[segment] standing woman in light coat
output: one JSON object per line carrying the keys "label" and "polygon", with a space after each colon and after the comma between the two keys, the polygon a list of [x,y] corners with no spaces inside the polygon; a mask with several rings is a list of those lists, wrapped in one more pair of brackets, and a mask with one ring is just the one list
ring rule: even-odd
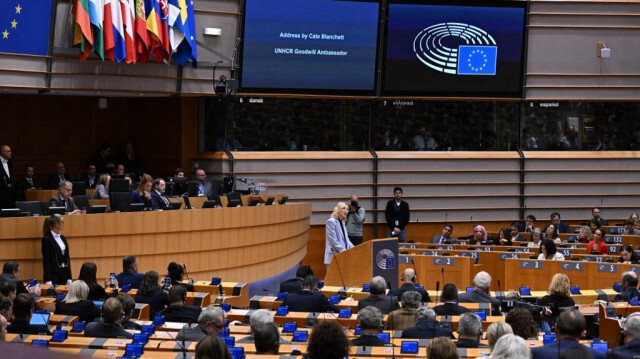
{"label": "standing woman in light coat", "polygon": [[343,202],[339,202],[335,207],[331,216],[326,222],[326,241],[324,262],[328,267],[334,254],[339,253],[347,249],[354,247],[348,236],[345,223],[349,209],[347,204]]}

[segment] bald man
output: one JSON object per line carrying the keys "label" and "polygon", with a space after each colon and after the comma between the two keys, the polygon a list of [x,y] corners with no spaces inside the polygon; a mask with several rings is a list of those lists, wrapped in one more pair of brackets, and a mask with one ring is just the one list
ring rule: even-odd
{"label": "bald man", "polygon": [[421,302],[430,302],[430,298],[428,293],[423,289],[418,289],[414,286],[419,283],[414,268],[408,268],[404,271],[401,279],[403,283],[400,288],[390,290],[389,294],[401,299],[404,293],[410,291],[415,291],[421,293]]}
{"label": "bald man", "polygon": [[622,289],[622,291],[614,297],[613,301],[616,302],[621,301],[625,302],[629,302],[633,297],[639,297],[640,300],[640,294],[638,290],[638,278],[636,273],[632,271],[627,271],[621,274],[620,282]]}

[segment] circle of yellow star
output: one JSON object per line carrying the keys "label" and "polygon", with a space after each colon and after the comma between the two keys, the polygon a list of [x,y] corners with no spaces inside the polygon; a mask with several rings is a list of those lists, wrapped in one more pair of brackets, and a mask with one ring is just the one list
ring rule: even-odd
{"label": "circle of yellow star", "polygon": [[18,22],[14,19],[11,23],[11,27],[13,28],[17,28],[17,26]]}
{"label": "circle of yellow star", "polygon": [[16,6],[15,9],[17,14],[20,14],[22,9],[20,5]]}
{"label": "circle of yellow star", "polygon": [[4,32],[2,32],[3,38],[4,39],[8,39],[9,33],[5,28]]}

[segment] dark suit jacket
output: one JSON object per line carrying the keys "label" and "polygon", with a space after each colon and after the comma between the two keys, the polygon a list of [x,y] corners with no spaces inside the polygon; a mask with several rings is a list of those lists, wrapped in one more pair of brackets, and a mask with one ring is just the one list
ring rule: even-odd
{"label": "dark suit jacket", "polygon": [[608,358],[619,359],[625,359],[632,358],[636,355],[640,355],[640,339],[636,339],[629,342],[625,345],[611,350],[609,350]]}
{"label": "dark suit jacket", "polygon": [[[54,190],[58,189],[58,185],[60,181],[59,177],[57,173],[53,173],[49,178],[47,184],[48,182],[48,188]],[[69,180],[68,176],[65,175],[63,176],[65,180]]]}
{"label": "dark suit jacket", "polygon": [[188,290],[186,291],[193,292],[194,290],[194,286],[191,284],[187,283],[183,283],[179,281],[171,281],[171,285],[174,286],[178,285],[181,286],[186,287],[184,288]]}
{"label": "dark suit jacket", "polygon": [[108,296],[104,288],[99,284],[96,283],[94,284],[89,285],[89,293],[87,299],[91,301],[96,300],[105,300],[109,297]]}
{"label": "dark suit jacket", "polygon": [[437,337],[441,337],[454,338],[451,329],[439,326],[435,320],[428,319],[418,322],[415,327],[410,327],[403,330],[401,336],[402,338],[421,339],[431,339]]}
{"label": "dark suit jacket", "polygon": [[399,223],[397,227],[403,230],[409,222],[410,218],[410,209],[408,203],[402,200],[398,211],[394,200],[390,200],[386,205],[385,214],[385,219],[388,226],[392,228],[395,227],[395,222],[397,219]]}
{"label": "dark suit jacket", "polygon": [[21,201],[25,201],[26,199],[26,191],[30,189],[36,189],[41,187],[39,182],[38,182],[36,178],[32,178],[32,184],[29,183],[25,177],[23,177],[16,183],[15,188],[16,200]]}
{"label": "dark suit jacket", "polygon": [[13,162],[12,160],[8,160],[9,173],[7,174],[4,169],[0,161],[0,208],[11,208],[15,206],[14,199],[14,183]]}
{"label": "dark suit jacket", "polygon": [[168,294],[161,289],[157,290],[149,295],[145,296],[138,290],[135,299],[135,303],[145,303],[149,304],[150,308],[150,318],[154,318],[156,314],[163,310],[168,303]]}
{"label": "dark suit jacket", "polygon": [[[574,340],[568,339],[562,339],[550,344],[539,347],[531,348],[532,359],[553,359],[558,358],[558,354],[563,352],[568,349],[577,346],[584,346],[578,342]],[[594,359],[604,359],[605,357],[604,353],[585,346],[591,354]]]}
{"label": "dark suit jacket", "polygon": [[128,271],[129,272],[122,272],[115,276],[118,282],[119,287],[122,288],[124,284],[129,284],[132,289],[139,289],[142,280],[145,274],[132,272]]}
{"label": "dark suit jacket", "polygon": [[151,196],[154,201],[155,201],[156,206],[157,207],[153,209],[161,209],[165,207],[166,207],[164,202],[163,199],[164,197],[168,202],[168,198],[164,196],[161,196],[154,188],[151,192]]}
{"label": "dark suit jacket", "polygon": [[163,316],[166,322],[198,323],[198,317],[202,311],[202,307],[192,306],[171,305],[158,313],[158,315]]}
{"label": "dark suit jacket", "polygon": [[[570,229],[569,225],[565,222],[560,222],[558,226],[557,233],[570,233]],[[547,224],[544,229],[546,231],[548,224]]]}
{"label": "dark suit jacket", "polygon": [[388,343],[383,340],[379,339],[377,336],[369,335],[362,335],[361,337],[355,338],[351,340],[351,345],[357,347],[382,346],[386,346]]}
{"label": "dark suit jacket", "polygon": [[87,323],[91,322],[100,317],[101,313],[99,308],[91,301],[87,300],[83,300],[78,302],[69,304],[61,301],[55,303],[55,309],[54,313],[74,316],[78,316],[81,321],[85,321]]}
{"label": "dark suit jacket", "polygon": [[400,301],[401,301],[402,296],[405,292],[410,291],[415,291],[420,293],[422,297],[421,302],[430,302],[430,298],[428,293],[425,290],[421,289],[416,289],[414,285],[410,283],[405,283],[399,288],[390,290],[389,294],[394,296]]}
{"label": "dark suit jacket", "polygon": [[458,302],[461,303],[491,303],[492,307],[492,314],[496,315],[500,315],[500,310],[499,306],[500,302],[499,300],[490,296],[479,290],[475,290],[470,293],[463,293],[459,295]]}
{"label": "dark suit jacket", "polygon": [[93,183],[90,183],[88,174],[87,176],[85,173],[82,177],[82,180],[85,184],[87,189],[88,188],[95,188],[99,179],[100,174],[96,174],[93,179]]}
{"label": "dark suit jacket", "polygon": [[10,325],[7,326],[7,332],[17,334],[32,334],[47,333],[48,335],[52,335],[50,331],[46,325],[30,325],[28,321],[20,320],[13,320]]}
{"label": "dark suit jacket", "polygon": [[637,288],[628,288],[627,290],[616,295],[613,300],[615,302],[620,302],[625,301],[623,302],[628,302],[634,297],[638,297],[640,300],[640,293]]}
{"label": "dark suit jacket", "polygon": [[7,273],[3,273],[0,275],[0,279],[4,280],[15,285],[16,287],[16,295],[18,294],[25,293],[29,293],[23,282],[20,280]]}
{"label": "dark suit jacket", "polygon": [[86,337],[113,338],[124,337],[128,339],[132,339],[133,335],[125,330],[120,324],[116,323],[105,323],[102,321],[96,321],[87,324],[85,328],[84,335]]}
{"label": "dark suit jacket", "polygon": [[280,283],[280,287],[279,291],[282,292],[290,293],[294,293],[300,290],[301,290],[302,280],[302,278],[300,278],[296,277],[296,278],[289,279]]}
{"label": "dark suit jacket", "polygon": [[[456,239],[452,237],[450,237],[446,239],[445,238],[442,244],[454,244],[456,241]],[[432,237],[431,243],[439,244],[440,242],[440,237],[441,239],[442,235],[437,235]]]}
{"label": "dark suit jacket", "polygon": [[57,243],[50,232],[41,239],[41,252],[43,260],[43,268],[44,282],[50,281],[54,284],[59,284],[66,285],[67,280],[71,279],[70,256],[70,249],[67,241],[64,235],[61,235],[61,239],[66,247],[64,255],[63,255],[59,245]]}
{"label": "dark suit jacket", "polygon": [[307,290],[301,290],[294,293],[289,293],[282,304],[289,307],[289,311],[300,312],[315,312],[319,313],[331,311],[337,313],[339,312],[338,308],[330,302],[325,296],[320,293]]}
{"label": "dark suit jacket", "polygon": [[357,310],[358,312],[362,309],[368,306],[372,306],[378,308],[383,314],[387,314],[395,310],[400,309],[398,299],[392,296],[380,295],[373,295],[360,299],[358,302]]}
{"label": "dark suit jacket", "polygon": [[487,346],[478,342],[462,338],[464,339],[459,339],[458,341],[454,342],[457,348],[486,348]]}
{"label": "dark suit jacket", "polygon": [[445,303],[434,307],[435,314],[440,315],[454,315],[458,316],[464,313],[471,312],[468,308],[460,306],[454,303]]}
{"label": "dark suit jacket", "polygon": [[147,199],[147,198],[141,195],[138,189],[136,189],[130,193],[130,203],[143,203],[146,208],[159,209],[158,205],[152,195],[151,199]]}
{"label": "dark suit jacket", "polygon": [[[65,200],[62,199],[59,195],[59,194],[54,195],[56,196],[51,197],[50,201],[49,199],[48,207],[65,207]],[[66,211],[69,212],[79,209],[77,205],[76,206],[75,201],[73,197],[70,197],[66,199]]]}

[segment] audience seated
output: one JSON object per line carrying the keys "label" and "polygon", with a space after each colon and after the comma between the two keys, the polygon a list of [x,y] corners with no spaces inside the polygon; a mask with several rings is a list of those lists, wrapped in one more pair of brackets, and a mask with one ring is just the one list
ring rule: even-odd
{"label": "audience seated", "polygon": [[402,338],[421,339],[429,339],[440,336],[454,338],[451,329],[442,327],[436,322],[436,314],[433,309],[426,307],[420,307],[416,313],[416,326],[410,327],[403,330],[401,336]]}
{"label": "audience seated", "polygon": [[508,334],[513,334],[513,331],[510,325],[505,322],[495,322],[488,326],[486,333],[487,335],[488,346],[492,351],[496,343],[503,335]]}
{"label": "audience seated", "polygon": [[23,293],[16,296],[13,305],[13,310],[14,318],[11,323],[7,328],[7,333],[22,334],[33,334],[46,333],[47,335],[51,335],[51,333],[46,325],[31,325],[30,322],[34,309],[34,303],[32,299],[28,294]]}
{"label": "audience seated", "polygon": [[385,296],[386,282],[384,278],[380,276],[376,276],[371,279],[370,284],[370,296],[360,299],[357,307],[358,313],[362,309],[368,306],[373,306],[379,309],[383,314],[387,314],[395,310],[399,309],[399,304],[397,298],[393,296]]}
{"label": "audience seated", "polygon": [[156,209],[162,209],[170,206],[170,202],[165,193],[166,188],[166,184],[163,178],[156,178],[153,182],[153,190],[151,191],[151,195],[157,207]]}
{"label": "audience seated", "polygon": [[0,294],[8,298],[12,301],[14,301],[17,295],[17,292],[15,284],[8,282],[4,280],[0,280]]}
{"label": "audience seated", "polygon": [[622,234],[625,235],[640,235],[640,230],[636,229],[636,221],[632,219],[627,219],[625,222],[625,229]]}
{"label": "audience seated", "polygon": [[616,302],[620,301],[629,302],[631,298],[636,297],[640,298],[640,294],[638,291],[638,278],[636,273],[632,271],[627,271],[622,273],[620,281],[622,291],[614,297],[613,301]]}
{"label": "audience seated", "polygon": [[402,308],[389,313],[386,324],[386,329],[397,330],[403,330],[409,327],[415,326],[416,322],[416,313],[420,304],[421,296],[419,292],[413,291],[407,291],[402,296]]}
{"label": "audience seated", "polygon": [[464,293],[459,295],[459,303],[491,303],[493,315],[500,315],[500,310],[499,306],[500,302],[498,299],[491,297],[489,289],[491,284],[491,276],[485,271],[481,271],[476,274],[473,281],[473,292],[469,293]]}
{"label": "audience seated", "polygon": [[195,358],[202,359],[232,359],[231,355],[226,345],[223,340],[216,336],[207,335],[202,338],[197,344],[195,350]]}
{"label": "audience seated", "polygon": [[13,301],[7,297],[3,295],[0,295],[0,316],[4,317],[7,321],[11,320],[11,319],[13,315]]}
{"label": "audience seated", "polygon": [[452,238],[453,226],[450,224],[445,224],[442,230],[442,234],[440,235],[436,235],[432,237],[431,243],[440,244],[453,244],[457,241],[456,240],[453,236]]}
{"label": "audience seated", "polygon": [[144,204],[144,207],[148,209],[159,209],[158,205],[154,198],[151,196],[151,192],[153,183],[153,179],[150,175],[146,174],[142,176],[138,185],[138,188],[130,193],[130,203],[134,204],[136,203],[140,203]]}
{"label": "audience seated", "polygon": [[274,323],[270,322],[271,323],[263,323],[256,326],[253,332],[255,337],[255,342],[256,354],[278,355],[279,352],[280,342],[280,336],[278,327]]}
{"label": "audience seated", "polygon": [[75,280],[69,287],[69,289],[65,297],[62,301],[56,302],[54,313],[74,316],[78,316],[81,321],[90,322],[99,317],[100,315],[100,309],[91,301],[87,299],[89,288],[85,282],[81,280]]}
{"label": "audience seated", "polygon": [[[569,225],[566,223],[561,221],[561,217],[559,213],[557,212],[553,212],[550,216],[550,220],[551,224],[554,224],[556,229],[556,233],[569,233],[570,231]],[[545,232],[547,228],[548,227],[545,227]]]}
{"label": "audience seated", "polygon": [[132,339],[133,335],[124,329],[122,325],[120,324],[123,318],[123,308],[121,302],[116,298],[109,298],[104,303],[102,307],[102,316],[101,320],[95,321],[87,324],[85,328],[84,335],[86,337],[113,338],[118,338],[123,337],[128,339]]}
{"label": "audience seated", "polygon": [[280,292],[290,293],[294,293],[301,290],[303,278],[309,275],[314,275],[313,271],[310,266],[304,265],[300,265],[296,271],[296,277],[284,281],[280,283]]}
{"label": "audience seated", "polygon": [[124,316],[121,322],[122,327],[126,329],[141,330],[141,326],[130,319],[135,308],[135,303],[133,299],[130,295],[125,294],[121,294],[116,297],[120,302],[122,306],[123,310]]}
{"label": "audience seated", "polygon": [[191,292],[195,291],[193,285],[189,283],[183,283],[185,272],[184,266],[178,264],[174,262],[170,262],[168,266],[167,271],[171,281],[171,286],[181,286],[185,287],[187,291]]}
{"label": "audience seated", "polygon": [[74,199],[72,196],[72,190],[73,186],[71,182],[67,181],[60,181],[58,185],[58,193],[49,200],[48,207],[65,207],[65,212],[69,212],[71,214],[81,214],[82,212],[76,204]]}
{"label": "audience seated", "polygon": [[480,348],[487,347],[486,345],[479,343],[482,335],[482,321],[479,316],[473,313],[465,313],[460,316],[457,329],[458,335],[458,341],[455,343],[458,348]]}
{"label": "audience seated", "polygon": [[609,225],[608,221],[601,217],[601,212],[600,208],[596,207],[595,206],[592,210],[592,216],[593,216],[591,220],[598,222],[600,225],[601,226],[607,226]]}
{"label": "audience seated", "polygon": [[443,337],[437,337],[430,341],[430,342],[426,349],[427,354],[427,358],[448,359],[459,359],[458,351],[454,343],[451,339]]}
{"label": "audience seated", "polygon": [[539,248],[541,244],[541,238],[542,234],[541,233],[540,228],[533,228],[530,235],[530,240],[527,244],[528,249],[529,248]]}
{"label": "audience seated", "polygon": [[273,315],[268,311],[264,309],[260,309],[255,311],[251,314],[249,319],[250,323],[250,334],[242,338],[236,340],[236,342],[241,343],[254,343],[254,335],[256,327],[263,324],[269,323],[273,323]]}
{"label": "audience seated", "polygon": [[93,194],[93,199],[109,199],[109,186],[111,177],[110,175],[105,173],[106,174],[101,174],[98,181]]}
{"label": "audience seated", "polygon": [[177,285],[170,288],[168,296],[169,306],[163,310],[162,310],[156,315],[163,316],[166,322],[196,323],[203,308],[196,306],[192,306],[186,305],[187,295],[187,288]]}
{"label": "audience seated", "polygon": [[497,342],[491,353],[491,359],[527,359],[531,358],[531,354],[526,342],[520,337],[513,334],[504,334]]}
{"label": "audience seated", "polygon": [[530,311],[521,307],[517,307],[510,310],[506,315],[505,322],[510,325],[512,329],[514,334],[523,338],[524,339],[537,339],[538,333],[538,329],[536,324]]}
{"label": "audience seated", "polygon": [[593,240],[588,243],[587,250],[587,254],[604,255],[608,254],[608,247],[604,240],[604,229],[598,228],[593,231]]}
{"label": "audience seated", "polygon": [[570,307],[575,306],[575,302],[570,296],[570,281],[568,276],[562,273],[556,273],[552,279],[548,290],[549,294],[544,296],[538,301],[538,305],[548,307],[549,309],[546,314],[555,318],[559,313],[561,308]]}
{"label": "audience seated", "polygon": [[308,357],[312,359],[344,358],[348,356],[350,344],[343,330],[336,323],[323,321],[315,326],[310,336],[307,347]]}
{"label": "audience seated", "polygon": [[640,253],[635,252],[632,246],[628,244],[625,244],[621,247],[620,252],[620,256],[618,260],[618,262],[622,263],[631,264],[636,264],[640,263]]}
{"label": "audience seated", "polygon": [[311,312],[315,313],[332,312],[337,313],[339,311],[336,306],[329,302],[327,298],[320,293],[316,292],[317,286],[317,280],[314,276],[310,275],[303,279],[302,289],[294,293],[289,293],[282,304],[288,307],[289,311],[300,312]]}
{"label": "audience seated", "polygon": [[[565,310],[559,315],[555,325],[556,341],[553,343],[531,349],[533,359],[557,359],[561,353],[570,348],[583,345],[579,343],[580,337],[584,334],[586,322],[584,316],[577,310]],[[598,359],[605,358],[605,354],[588,347],[585,347],[591,354],[594,359]]]}
{"label": "audience seated", "polygon": [[523,242],[528,240],[528,239],[519,234],[519,230],[520,226],[519,222],[513,222],[510,227],[510,230],[511,242]]}
{"label": "audience seated", "polygon": [[421,302],[430,302],[429,294],[423,289],[417,289],[414,285],[418,283],[418,280],[414,268],[407,268],[403,273],[402,278],[401,276],[402,284],[400,288],[389,290],[389,295],[393,295],[400,300],[405,292],[409,291],[413,291],[417,292],[421,294]]}
{"label": "audience seated", "polygon": [[24,293],[34,293],[40,296],[40,289],[36,289],[31,287],[26,287],[23,282],[20,278],[20,265],[16,262],[12,261],[4,262],[3,268],[3,272],[0,276],[0,280],[4,280],[15,285],[17,294]]}
{"label": "audience seated", "polygon": [[383,325],[383,316],[381,312],[377,307],[372,306],[368,306],[358,311],[357,318],[359,324],[362,332],[360,336],[351,340],[351,345],[363,347],[368,346],[383,346],[387,345],[387,342],[377,337],[377,335],[380,331],[380,329]]}
{"label": "audience seated", "polygon": [[8,323],[6,318],[4,316],[0,316],[0,342],[4,342],[5,340],[6,335],[7,331],[7,327]]}
{"label": "audience seated", "polygon": [[565,259],[563,254],[557,251],[556,245],[555,245],[554,241],[548,239],[544,239],[540,245],[540,253],[537,259],[540,260],[559,260],[561,261]]}
{"label": "audience seated", "polygon": [[123,272],[119,273],[116,277],[118,284],[121,288],[125,285],[130,285],[132,289],[139,289],[142,280],[144,275],[142,273],[138,273],[138,263],[136,257],[130,255],[123,258]]}
{"label": "audience seated", "polygon": [[168,302],[168,295],[162,288],[162,284],[161,279],[156,271],[147,271],[144,275],[140,288],[137,292],[135,298],[136,303],[147,303],[150,307],[150,318],[154,318],[157,313],[164,309]]}
{"label": "audience seated", "polygon": [[225,312],[219,307],[211,305],[203,309],[199,315],[197,324],[187,324],[177,333],[176,340],[181,341],[183,340],[188,341],[198,341],[207,336],[216,336],[224,331]]}
{"label": "audience seated", "polygon": [[107,294],[105,290],[109,283],[109,277],[105,281],[104,287],[97,283],[97,277],[96,279],[97,269],[97,265],[93,262],[86,262],[82,265],[78,279],[84,281],[89,287],[89,293],[87,299],[90,300],[105,300],[108,298]]}
{"label": "audience seated", "polygon": [[453,283],[448,283],[444,285],[441,297],[442,304],[434,307],[434,310],[437,315],[460,315],[470,311],[469,309],[458,305],[458,290],[457,286]]}
{"label": "audience seated", "polygon": [[614,359],[633,358],[636,356],[640,355],[640,313],[633,313],[624,320],[624,345],[611,350],[608,357]]}

